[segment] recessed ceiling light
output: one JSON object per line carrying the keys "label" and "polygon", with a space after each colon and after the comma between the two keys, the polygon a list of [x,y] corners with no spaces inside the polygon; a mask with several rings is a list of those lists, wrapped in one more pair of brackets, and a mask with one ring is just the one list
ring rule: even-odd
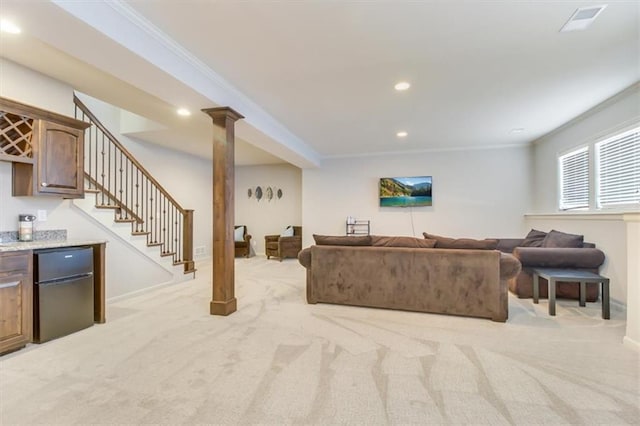
{"label": "recessed ceiling light", "polygon": [[191,113],[188,109],[184,108],[180,108],[177,110],[177,114],[181,116],[190,116],[191,114]]}
{"label": "recessed ceiling light", "polygon": [[395,90],[400,91],[404,91],[410,88],[410,83],[403,81],[401,82],[399,82],[394,86]]}
{"label": "recessed ceiling light", "polygon": [[21,29],[16,24],[9,20],[2,18],[4,19],[0,19],[0,31],[7,33],[13,34],[17,34],[21,33]]}
{"label": "recessed ceiling light", "polygon": [[509,133],[513,134],[520,133],[524,132],[526,130],[523,128],[515,128],[511,129]]}
{"label": "recessed ceiling light", "polygon": [[404,138],[408,136],[408,133],[405,131],[400,131],[396,133],[396,136],[399,138]]}
{"label": "recessed ceiling light", "polygon": [[568,32],[572,31],[583,30],[593,23],[593,22],[606,7],[608,5],[600,5],[598,6],[593,6],[581,8],[578,8],[560,30],[560,32]]}

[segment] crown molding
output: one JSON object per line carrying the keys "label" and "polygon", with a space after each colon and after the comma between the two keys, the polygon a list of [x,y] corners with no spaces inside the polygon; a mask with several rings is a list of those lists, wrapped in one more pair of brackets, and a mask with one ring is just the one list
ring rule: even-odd
{"label": "crown molding", "polygon": [[[637,81],[621,91],[567,122],[532,141],[533,146],[543,142],[569,128],[585,120],[628,96],[632,96],[635,92],[640,91],[640,81]],[[606,129],[604,135],[611,133],[609,132],[617,131],[619,127],[624,127],[637,123],[640,117],[634,117],[611,129]]]}
{"label": "crown molding", "polygon": [[600,221],[640,221],[640,213],[634,212],[560,212],[556,213],[533,213],[524,215],[525,219],[542,220],[577,220]]}
{"label": "crown molding", "polygon": [[386,151],[337,155],[332,155],[324,156],[323,159],[342,159],[366,157],[390,156],[401,155],[409,155],[418,154],[447,152],[470,151],[498,150],[507,149],[511,149],[530,148],[529,143],[524,143],[522,144],[487,145],[465,146],[448,147],[438,148],[432,148],[408,150]]}
{"label": "crown molding", "polygon": [[204,75],[218,86],[230,92],[244,103],[252,105],[256,108],[261,109],[258,105],[243,93],[237,89],[188,50],[174,40],[125,2],[121,0],[111,0],[113,1],[105,3],[119,14],[125,18],[131,23],[144,32],[176,56]]}

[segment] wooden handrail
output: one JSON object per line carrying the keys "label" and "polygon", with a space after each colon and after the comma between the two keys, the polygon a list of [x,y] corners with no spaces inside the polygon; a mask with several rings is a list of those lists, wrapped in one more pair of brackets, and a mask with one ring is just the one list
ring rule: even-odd
{"label": "wooden handrail", "polygon": [[193,210],[182,208],[177,202],[97,118],[78,97],[74,95],[77,116],[81,115],[82,121],[87,120],[96,127],[89,127],[85,140],[85,176],[91,190],[95,190],[97,196],[98,208],[116,208],[116,222],[131,222],[133,235],[146,235],[147,245],[161,247],[161,256],[173,256],[173,264],[183,264],[185,273],[195,272],[195,265],[193,259]]}
{"label": "wooden handrail", "polygon": [[135,158],[111,133],[102,124],[90,111],[82,101],[74,94],[74,101],[87,117],[89,117],[92,123],[102,131],[108,137],[111,142],[121,150],[134,165],[146,175],[150,182],[152,182],[162,193],[169,201],[175,205],[182,214],[186,212],[180,205],[162,186]]}

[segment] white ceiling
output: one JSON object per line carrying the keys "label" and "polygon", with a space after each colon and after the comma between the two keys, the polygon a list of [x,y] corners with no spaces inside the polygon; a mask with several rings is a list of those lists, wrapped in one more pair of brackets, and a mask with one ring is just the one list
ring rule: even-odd
{"label": "white ceiling", "polygon": [[[82,91],[160,123],[166,130],[136,133],[136,137],[206,157],[210,156],[210,121],[198,109],[228,104],[246,117],[237,125],[239,165],[286,161],[303,168],[318,165],[322,158],[394,152],[523,145],[534,140],[640,80],[640,1],[611,2],[587,31],[564,33],[558,31],[577,8],[601,2],[438,1],[212,1],[140,0],[100,2],[2,0],[0,15],[12,17],[25,28],[21,37],[1,35],[0,55],[65,81]],[[188,120],[179,120],[172,111],[182,104],[197,112]],[[392,86],[401,79],[412,83],[410,90],[399,94]],[[405,129],[410,135],[400,142],[394,133]]]}

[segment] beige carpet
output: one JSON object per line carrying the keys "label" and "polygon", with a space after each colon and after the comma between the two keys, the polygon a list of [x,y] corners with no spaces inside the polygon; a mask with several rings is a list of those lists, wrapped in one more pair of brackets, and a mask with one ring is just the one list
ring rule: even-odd
{"label": "beige carpet", "polygon": [[579,309],[577,302],[560,301],[556,317],[548,317],[546,300],[537,305],[510,296],[510,320],[505,324],[480,319],[318,304],[305,304],[304,270],[295,260],[277,261],[256,257],[236,260],[238,312],[226,318],[207,315],[210,298],[210,268],[200,266],[197,280],[152,291],[108,306],[108,322],[42,345],[34,345],[0,358],[0,424],[12,424],[314,424],[323,425],[446,424],[637,424],[639,420],[639,354],[621,344],[625,328],[624,314],[613,309],[611,321],[602,320],[598,303]]}

